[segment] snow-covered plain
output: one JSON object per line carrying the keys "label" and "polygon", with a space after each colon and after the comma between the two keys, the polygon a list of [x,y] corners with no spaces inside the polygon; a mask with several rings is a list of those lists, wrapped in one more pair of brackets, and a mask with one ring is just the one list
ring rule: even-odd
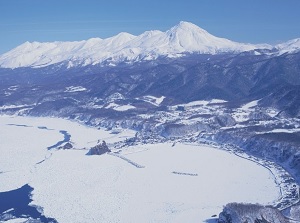
{"label": "snow-covered plain", "polygon": [[[134,131],[121,131],[117,134],[111,134],[111,132],[88,127],[66,120],[50,118],[35,118],[0,116],[0,146],[1,150],[0,163],[0,191],[12,190],[22,186],[27,183],[34,188],[32,204],[38,205],[42,207],[46,216],[53,217],[60,223],[93,222],[205,222],[214,215],[219,213],[227,202],[246,202],[267,204],[277,200],[280,195],[280,191],[275,182],[272,174],[266,169],[254,163],[229,153],[209,146],[177,143],[174,147],[171,143],[143,145],[125,148],[119,153],[120,157],[107,154],[99,156],[85,156],[87,150],[47,150],[48,147],[63,139],[63,135],[58,132],[65,129],[71,136],[71,140],[77,148],[89,147],[95,145],[99,139],[112,143],[134,136]],[[139,168],[131,163],[139,164],[143,168]]]}

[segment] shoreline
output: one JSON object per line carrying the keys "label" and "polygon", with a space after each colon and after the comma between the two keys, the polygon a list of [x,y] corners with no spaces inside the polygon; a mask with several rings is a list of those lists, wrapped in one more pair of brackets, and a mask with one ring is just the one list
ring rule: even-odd
{"label": "shoreline", "polygon": [[[278,201],[274,203],[274,207],[281,211],[300,203],[300,187],[295,180],[288,171],[278,164],[272,161],[265,160],[246,153],[240,149],[236,148],[230,148],[230,145],[221,145],[220,149],[227,151],[241,158],[248,160],[257,164],[268,170],[272,175],[274,179],[276,185],[280,188],[280,192],[281,196],[279,197]],[[288,196],[295,190],[296,196],[292,198]],[[285,182],[288,181],[288,183]]]}

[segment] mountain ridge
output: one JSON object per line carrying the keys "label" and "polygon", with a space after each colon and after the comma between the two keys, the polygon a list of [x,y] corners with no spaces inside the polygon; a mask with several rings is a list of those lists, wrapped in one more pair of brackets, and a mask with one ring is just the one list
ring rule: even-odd
{"label": "mountain ridge", "polygon": [[86,40],[70,42],[54,41],[56,42],[26,42],[4,54],[0,55],[0,68],[7,68],[30,67],[35,68],[44,67],[62,62],[66,62],[68,67],[104,64],[113,66],[122,62],[130,63],[140,61],[154,60],[159,57],[178,58],[190,53],[203,54],[238,53],[248,51],[263,50],[274,51],[273,53],[280,54],[299,51],[300,47],[300,40],[297,39],[273,46],[266,44],[259,44],[239,43],[227,39],[214,36],[196,25],[189,22],[181,21],[179,24],[164,32],[157,30],[147,31],[137,36],[124,32],[122,32],[114,36],[105,39],[97,38],[93,38]]}

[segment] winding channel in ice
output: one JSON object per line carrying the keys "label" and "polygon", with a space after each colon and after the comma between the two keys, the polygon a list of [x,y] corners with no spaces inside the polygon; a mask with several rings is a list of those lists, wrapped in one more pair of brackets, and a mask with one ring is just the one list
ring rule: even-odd
{"label": "winding channel in ice", "polygon": [[67,131],[76,148],[87,148],[96,144],[99,139],[111,143],[123,140],[134,135],[134,131],[124,131],[117,134],[111,134],[111,132],[87,127],[74,122],[60,119],[0,116],[0,147],[1,151],[0,162],[0,192],[16,189],[28,183],[34,189],[31,203],[43,207],[45,215],[54,218],[61,223],[78,222],[204,222],[220,212],[225,204],[229,202],[246,202],[266,204],[274,202],[280,195],[280,189],[275,183],[274,176],[265,168],[252,162],[224,151],[207,146],[182,144],[178,143],[173,147],[171,143],[161,144],[142,145],[123,149],[119,154],[105,154],[101,156],[85,156],[87,150],[47,150],[48,147],[65,139],[60,131]]}

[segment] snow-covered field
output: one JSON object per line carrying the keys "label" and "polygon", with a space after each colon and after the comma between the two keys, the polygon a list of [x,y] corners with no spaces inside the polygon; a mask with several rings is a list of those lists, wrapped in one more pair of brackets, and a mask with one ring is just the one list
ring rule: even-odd
{"label": "snow-covered field", "polygon": [[116,156],[109,154],[98,156],[86,156],[87,150],[46,150],[51,146],[62,140],[63,136],[59,131],[64,130],[69,133],[76,148],[87,148],[96,144],[99,139],[111,143],[123,140],[133,136],[135,132],[126,130],[116,134],[111,134],[111,132],[83,126],[77,123],[61,119],[0,116],[0,191],[6,191],[18,188],[27,183],[34,188],[32,204],[42,206],[45,215],[54,218],[60,223],[129,222],[205,222],[222,211],[222,206],[229,202],[246,202],[267,204],[277,200],[280,195],[280,191],[274,181],[273,175],[264,167],[221,150],[208,146],[177,143],[174,147],[171,143],[144,145],[125,148]]}

